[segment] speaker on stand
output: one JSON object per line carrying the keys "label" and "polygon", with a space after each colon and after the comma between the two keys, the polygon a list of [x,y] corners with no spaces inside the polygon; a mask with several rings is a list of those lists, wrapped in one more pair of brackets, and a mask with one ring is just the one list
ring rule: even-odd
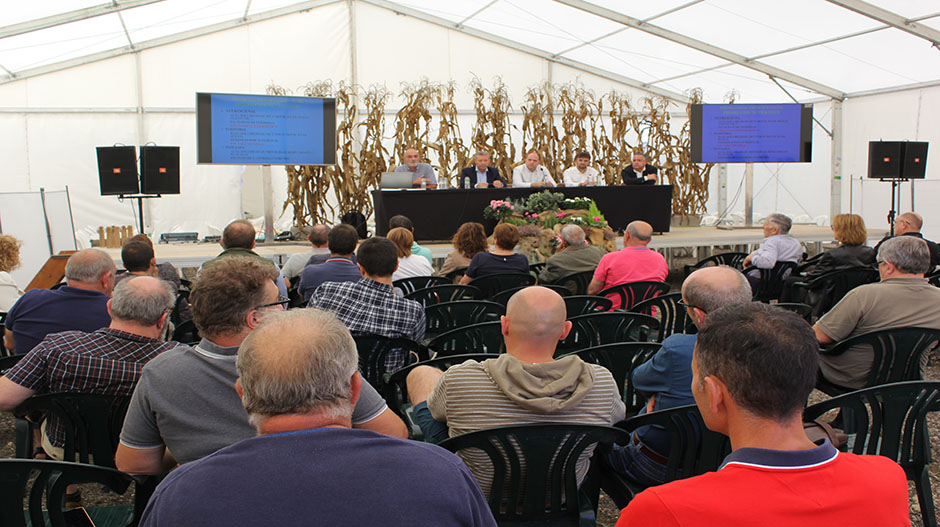
{"label": "speaker on stand", "polygon": [[868,178],[883,180],[888,180],[892,183],[891,204],[887,218],[889,225],[890,235],[894,236],[894,221],[897,211],[900,207],[900,199],[899,186],[902,181],[912,181],[911,196],[912,206],[914,201],[913,179],[925,179],[928,142],[892,141],[870,141],[869,148]]}

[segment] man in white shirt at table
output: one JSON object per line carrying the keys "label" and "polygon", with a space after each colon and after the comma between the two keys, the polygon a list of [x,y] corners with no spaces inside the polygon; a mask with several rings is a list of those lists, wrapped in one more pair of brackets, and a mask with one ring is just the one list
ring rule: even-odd
{"label": "man in white shirt at table", "polygon": [[575,166],[570,167],[563,172],[563,185],[571,187],[576,186],[593,186],[603,184],[602,179],[598,171],[589,165],[591,158],[590,153],[583,151],[577,154],[575,158]]}
{"label": "man in white shirt at table", "polygon": [[525,158],[524,164],[516,167],[513,171],[512,186],[524,188],[529,187],[554,187],[554,183],[548,171],[540,163],[540,154],[536,151],[530,151]]}

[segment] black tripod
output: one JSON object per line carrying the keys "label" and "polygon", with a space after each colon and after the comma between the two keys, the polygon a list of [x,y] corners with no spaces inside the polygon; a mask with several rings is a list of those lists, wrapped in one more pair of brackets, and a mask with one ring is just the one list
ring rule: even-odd
{"label": "black tripod", "polygon": [[[894,221],[897,213],[897,209],[900,209],[900,198],[901,200],[900,192],[898,192],[901,182],[908,181],[910,180],[906,178],[902,178],[898,179],[894,179],[886,180],[891,182],[891,203],[887,218],[889,225],[889,235],[894,237]],[[912,189],[912,204],[913,202],[913,187]],[[881,179],[881,181],[886,181],[885,179]]]}

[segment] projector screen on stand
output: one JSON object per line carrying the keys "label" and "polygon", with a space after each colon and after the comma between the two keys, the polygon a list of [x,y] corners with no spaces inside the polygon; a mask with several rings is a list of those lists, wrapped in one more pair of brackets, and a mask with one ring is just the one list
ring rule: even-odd
{"label": "projector screen on stand", "polygon": [[269,165],[334,165],[336,155],[336,122],[335,99],[308,97],[196,93],[197,134],[197,163],[202,164]]}
{"label": "projector screen on stand", "polygon": [[811,162],[813,111],[811,104],[694,104],[691,109],[690,130],[692,163],[770,163]]}

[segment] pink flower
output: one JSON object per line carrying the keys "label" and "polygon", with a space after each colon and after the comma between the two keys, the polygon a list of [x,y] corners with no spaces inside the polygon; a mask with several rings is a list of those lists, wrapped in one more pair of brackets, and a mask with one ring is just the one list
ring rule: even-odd
{"label": "pink flower", "polygon": [[555,216],[558,218],[563,218],[565,217],[565,213],[562,213],[560,212],[555,214]]}
{"label": "pink flower", "polygon": [[599,222],[601,221],[601,217],[600,216],[597,216],[593,217],[593,219],[594,221]]}

